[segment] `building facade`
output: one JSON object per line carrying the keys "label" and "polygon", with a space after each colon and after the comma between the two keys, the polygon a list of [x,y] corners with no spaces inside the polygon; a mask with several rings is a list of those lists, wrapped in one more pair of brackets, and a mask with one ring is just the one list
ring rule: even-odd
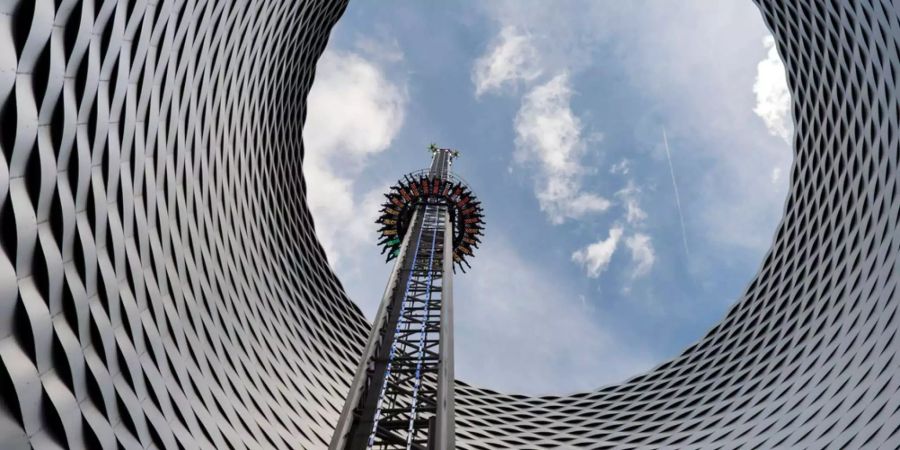
{"label": "building facade", "polygon": [[[370,327],[328,267],[304,199],[302,125],[316,61],[345,6],[341,1],[12,0],[0,2],[0,393],[0,442],[4,448],[318,449],[328,446]],[[531,397],[502,394],[456,382],[456,443],[458,448],[900,448],[900,293],[900,4],[895,0],[759,0],[758,4],[787,68],[796,132],[790,191],[771,247],[752,283],[719,324],[676,358],[622,384],[570,396]]]}

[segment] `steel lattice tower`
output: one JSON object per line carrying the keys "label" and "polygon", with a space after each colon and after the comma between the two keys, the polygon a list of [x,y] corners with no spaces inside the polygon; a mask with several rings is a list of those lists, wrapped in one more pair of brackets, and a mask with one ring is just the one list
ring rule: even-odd
{"label": "steel lattice tower", "polygon": [[452,449],[454,416],[453,381],[453,312],[452,279],[454,267],[469,267],[466,259],[479,242],[483,224],[481,206],[466,184],[450,173],[450,166],[459,152],[431,145],[432,160],[430,169],[408,174],[390,189],[379,220],[382,246],[388,261],[396,259],[380,308],[330,447],[334,449]]}

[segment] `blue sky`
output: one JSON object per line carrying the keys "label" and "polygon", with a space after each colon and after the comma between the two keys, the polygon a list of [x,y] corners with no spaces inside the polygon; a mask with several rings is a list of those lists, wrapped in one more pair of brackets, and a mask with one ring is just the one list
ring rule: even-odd
{"label": "blue sky", "polygon": [[404,173],[428,166],[430,142],[463,151],[453,167],[483,200],[487,219],[486,236],[469,273],[455,277],[457,375],[468,382],[503,391],[542,394],[592,389],[636,375],[678,354],[720,319],[754,275],[779,221],[788,185],[791,133],[790,106],[782,66],[759,14],[750,1],[580,1],[412,2],[359,0],[352,3],[333,32],[311,93],[305,134],[309,196],[318,234],[349,295],[372,318],[390,271],[378,251],[374,223],[382,192]]}

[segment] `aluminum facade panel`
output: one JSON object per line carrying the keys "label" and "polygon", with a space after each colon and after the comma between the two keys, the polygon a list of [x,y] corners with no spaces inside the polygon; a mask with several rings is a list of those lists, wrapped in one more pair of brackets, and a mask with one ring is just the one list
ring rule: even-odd
{"label": "aluminum facade panel", "polygon": [[[302,125],[316,61],[346,4],[338,1],[99,1],[3,0],[0,4],[0,422],[2,449],[107,448],[326,448],[370,327],[328,267],[304,199]],[[620,385],[568,396],[531,398],[457,384],[456,439],[458,448],[900,448],[900,352],[897,284],[900,279],[900,179],[900,2],[888,0],[758,1],[787,68],[796,130],[790,192],[771,247],[752,283],[720,323],[678,357]]]}

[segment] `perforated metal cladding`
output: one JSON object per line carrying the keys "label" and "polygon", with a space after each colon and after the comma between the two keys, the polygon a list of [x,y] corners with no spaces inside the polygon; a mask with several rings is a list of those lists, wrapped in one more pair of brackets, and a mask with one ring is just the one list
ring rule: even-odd
{"label": "perforated metal cladding", "polygon": [[[0,5],[0,363],[0,448],[325,448],[369,328],[364,318],[346,296],[325,261],[303,198],[301,126],[315,62],[344,5],[335,1],[99,1],[1,0]],[[622,385],[565,397],[509,396],[458,384],[456,441],[460,448],[900,448],[900,352],[898,306],[900,102],[900,4],[886,0],[842,1],[787,0],[760,3],[789,71],[797,133],[791,192],[771,250],[752,284],[722,322],[679,357]]]}
{"label": "perforated metal cladding", "polygon": [[330,1],[159,1],[21,1],[0,1],[0,143],[4,157],[0,166],[0,244],[0,337],[0,448],[320,448],[327,444],[367,330],[363,317],[344,297],[318,246],[303,198],[301,126],[316,61],[344,4]]}
{"label": "perforated metal cladding", "polygon": [[900,351],[897,284],[900,279],[900,251],[898,179],[900,92],[900,2],[784,0],[759,3],[765,20],[774,34],[787,69],[796,127],[795,152],[790,193],[772,246],[752,284],[720,324],[680,356],[629,382],[594,392],[562,397],[529,398],[503,395],[467,386],[457,386],[457,442],[471,449],[587,447],[600,448],[836,448],[900,449]]}

